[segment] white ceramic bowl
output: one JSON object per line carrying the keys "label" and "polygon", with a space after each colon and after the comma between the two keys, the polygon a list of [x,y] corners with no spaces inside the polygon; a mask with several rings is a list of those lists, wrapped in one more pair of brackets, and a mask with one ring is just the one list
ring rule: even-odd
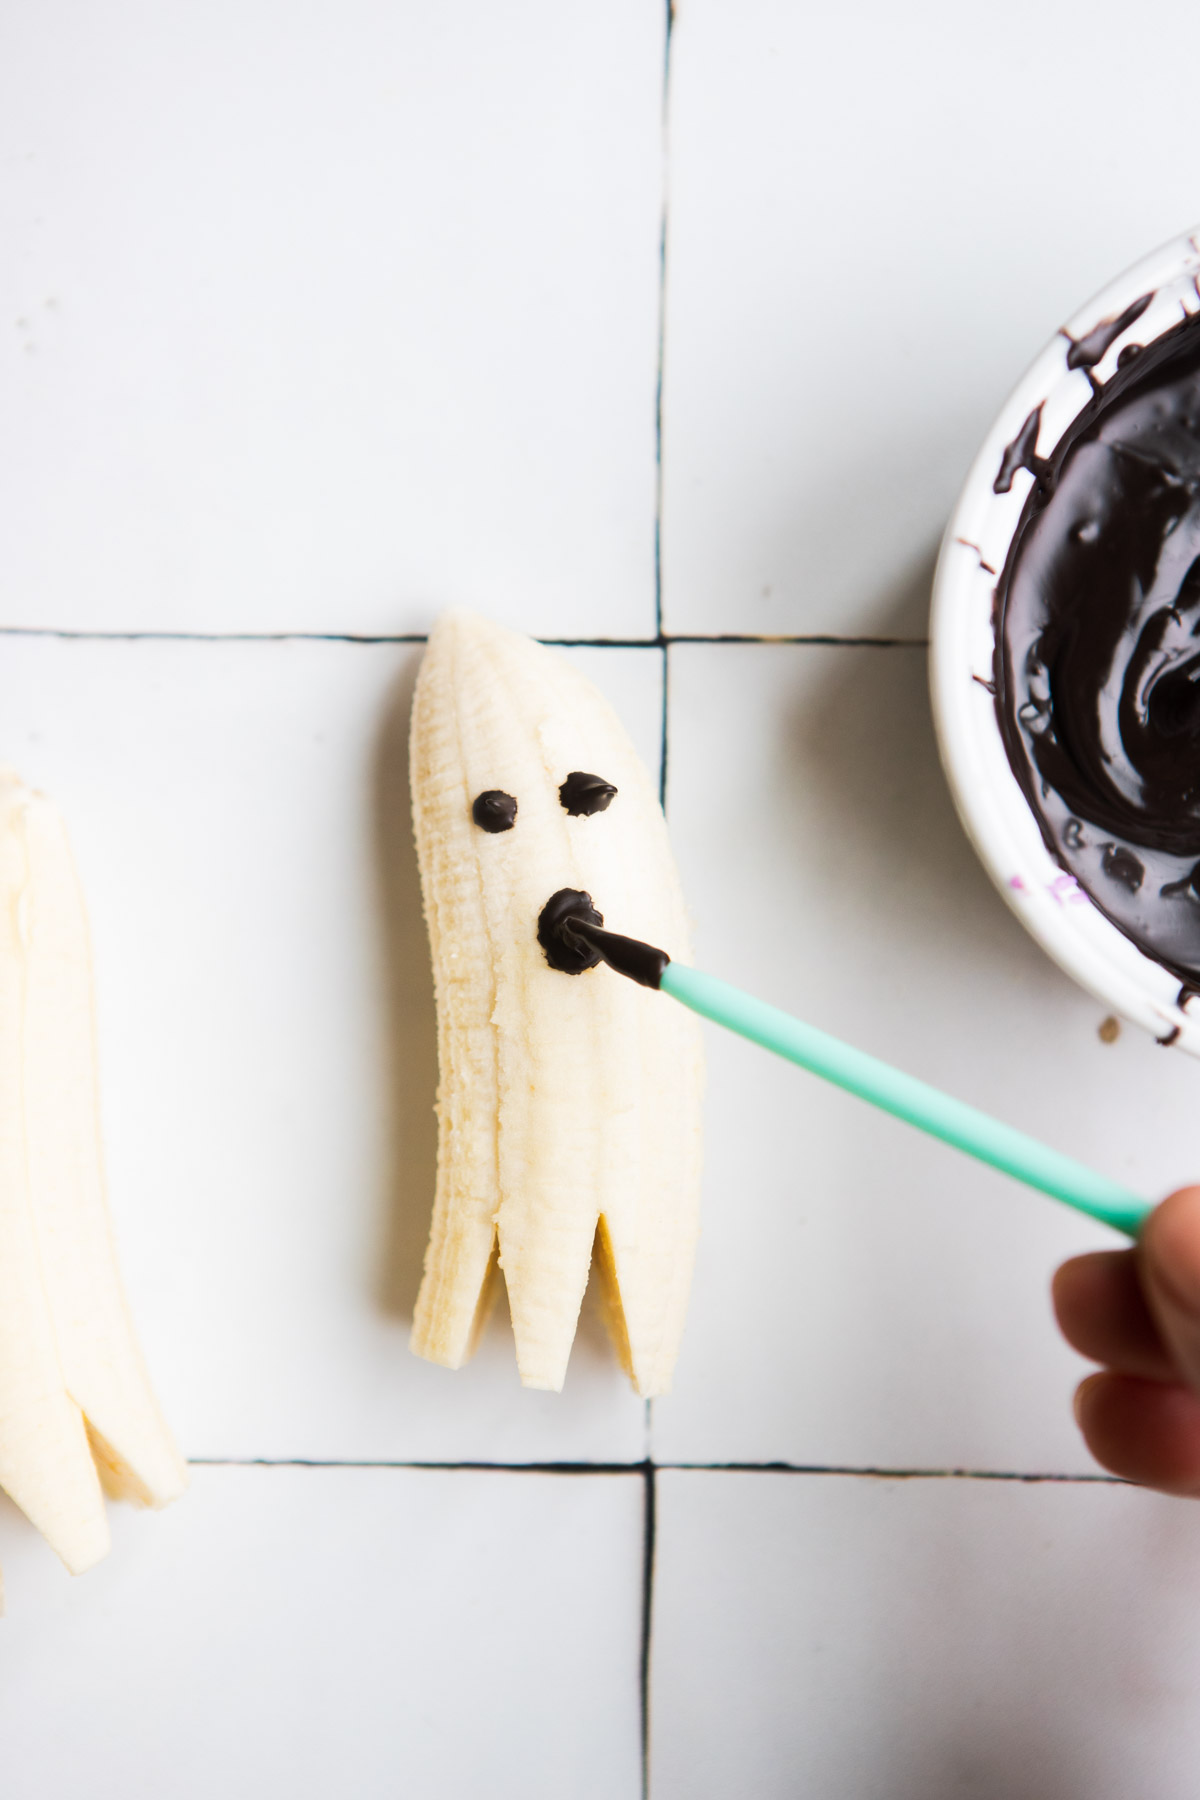
{"label": "white ceramic bowl", "polygon": [[1114,280],[1068,322],[1039,355],[1003,408],[973,464],[943,540],[934,583],[930,659],[932,701],[941,757],[961,821],[998,889],[1032,935],[1062,968],[1113,1010],[1182,1048],[1200,1056],[1200,1000],[1193,999],[1191,1014],[1179,1005],[1179,979],[1141,952],[1102,912],[1052,857],[1007,759],[992,697],[994,589],[1034,477],[1021,468],[1004,495],[992,490],[1003,455],[1035,408],[1043,405],[1036,452],[1047,457],[1093,392],[1084,369],[1067,368],[1067,351],[1104,321],[1116,319],[1142,295],[1154,293],[1149,307],[1111,345],[1093,371],[1102,382],[1112,371],[1124,343],[1147,344],[1180,321],[1182,314],[1200,311],[1200,229],[1172,241]]}

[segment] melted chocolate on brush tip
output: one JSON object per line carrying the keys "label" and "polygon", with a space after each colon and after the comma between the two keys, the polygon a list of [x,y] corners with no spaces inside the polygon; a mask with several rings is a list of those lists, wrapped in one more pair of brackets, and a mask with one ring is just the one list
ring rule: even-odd
{"label": "melted chocolate on brush tip", "polygon": [[[1132,356],[1123,351],[1115,374],[1102,386],[1091,375],[1092,351],[1115,341],[1115,320],[1073,346],[1074,366],[1086,368],[1096,391],[1049,457],[1039,459],[1026,429],[1007,453],[1000,479],[1020,462],[1036,475],[997,588],[996,708],[1008,756],[1053,854],[1131,941],[1190,985],[1200,980],[1200,318],[1192,317]],[[1127,325],[1145,308],[1139,301],[1121,317]]]}
{"label": "melted chocolate on brush tip", "polygon": [[671,957],[664,952],[641,941],[602,929],[603,917],[594,907],[590,895],[578,890],[561,889],[552,896],[539,916],[537,937],[552,968],[566,973],[579,974],[603,961],[615,971],[644,986],[657,989]]}
{"label": "melted chocolate on brush tip", "polygon": [[642,941],[601,929],[574,915],[562,921],[561,934],[569,942],[574,941],[594,950],[611,969],[646,987],[658,989],[665,969],[672,960],[667,953]]}

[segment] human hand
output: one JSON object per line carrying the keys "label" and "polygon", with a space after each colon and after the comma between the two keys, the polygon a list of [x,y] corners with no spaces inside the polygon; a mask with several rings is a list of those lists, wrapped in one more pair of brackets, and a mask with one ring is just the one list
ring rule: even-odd
{"label": "human hand", "polygon": [[1065,1263],[1054,1277],[1053,1298],[1059,1325],[1068,1342],[1085,1356],[1104,1365],[1103,1371],[1086,1377],[1075,1394],[1076,1416],[1089,1450],[1105,1468],[1132,1481],[1173,1494],[1200,1497],[1200,1186],[1175,1191],[1149,1216],[1135,1248],[1080,1256]]}

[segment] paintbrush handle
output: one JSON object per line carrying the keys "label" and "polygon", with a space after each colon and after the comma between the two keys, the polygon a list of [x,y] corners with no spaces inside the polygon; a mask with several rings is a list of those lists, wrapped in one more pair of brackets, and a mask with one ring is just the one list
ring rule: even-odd
{"label": "paintbrush handle", "polygon": [[849,1091],[901,1119],[1052,1196],[1134,1238],[1152,1205],[1117,1183],[1015,1129],[913,1077],[717,979],[675,962],[669,962],[661,974],[660,989],[697,1013]]}

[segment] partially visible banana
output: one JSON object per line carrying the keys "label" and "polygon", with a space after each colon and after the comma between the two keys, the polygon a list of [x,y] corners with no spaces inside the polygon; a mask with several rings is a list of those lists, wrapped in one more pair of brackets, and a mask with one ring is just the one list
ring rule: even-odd
{"label": "partially visible banana", "polygon": [[611,1334],[624,1367],[642,1396],[666,1393],[678,1352],[697,1241],[702,1069],[698,1020],[683,1008],[600,967],[575,975],[552,969],[536,935],[543,907],[561,889],[590,895],[609,928],[663,945],[676,960],[689,960],[688,925],[661,809],[646,771],[609,704],[564,657],[470,614],[454,613],[433,630],[419,675],[413,711],[411,758],[414,824],[437,999],[440,1082],[438,1179],[431,1235],[411,1340],[417,1354],[456,1369],[471,1355],[484,1320],[497,1261],[507,1288],[521,1379],[530,1388],[562,1387],[595,1245]]}
{"label": "partially visible banana", "polygon": [[90,946],[83,899],[61,818],[45,798],[29,791],[11,771],[0,769],[0,1484],[75,1574],[93,1565],[110,1547],[102,1490],[152,1506],[165,1505],[186,1487],[186,1469],[153,1397],[122,1292],[107,1209],[98,1108]]}

